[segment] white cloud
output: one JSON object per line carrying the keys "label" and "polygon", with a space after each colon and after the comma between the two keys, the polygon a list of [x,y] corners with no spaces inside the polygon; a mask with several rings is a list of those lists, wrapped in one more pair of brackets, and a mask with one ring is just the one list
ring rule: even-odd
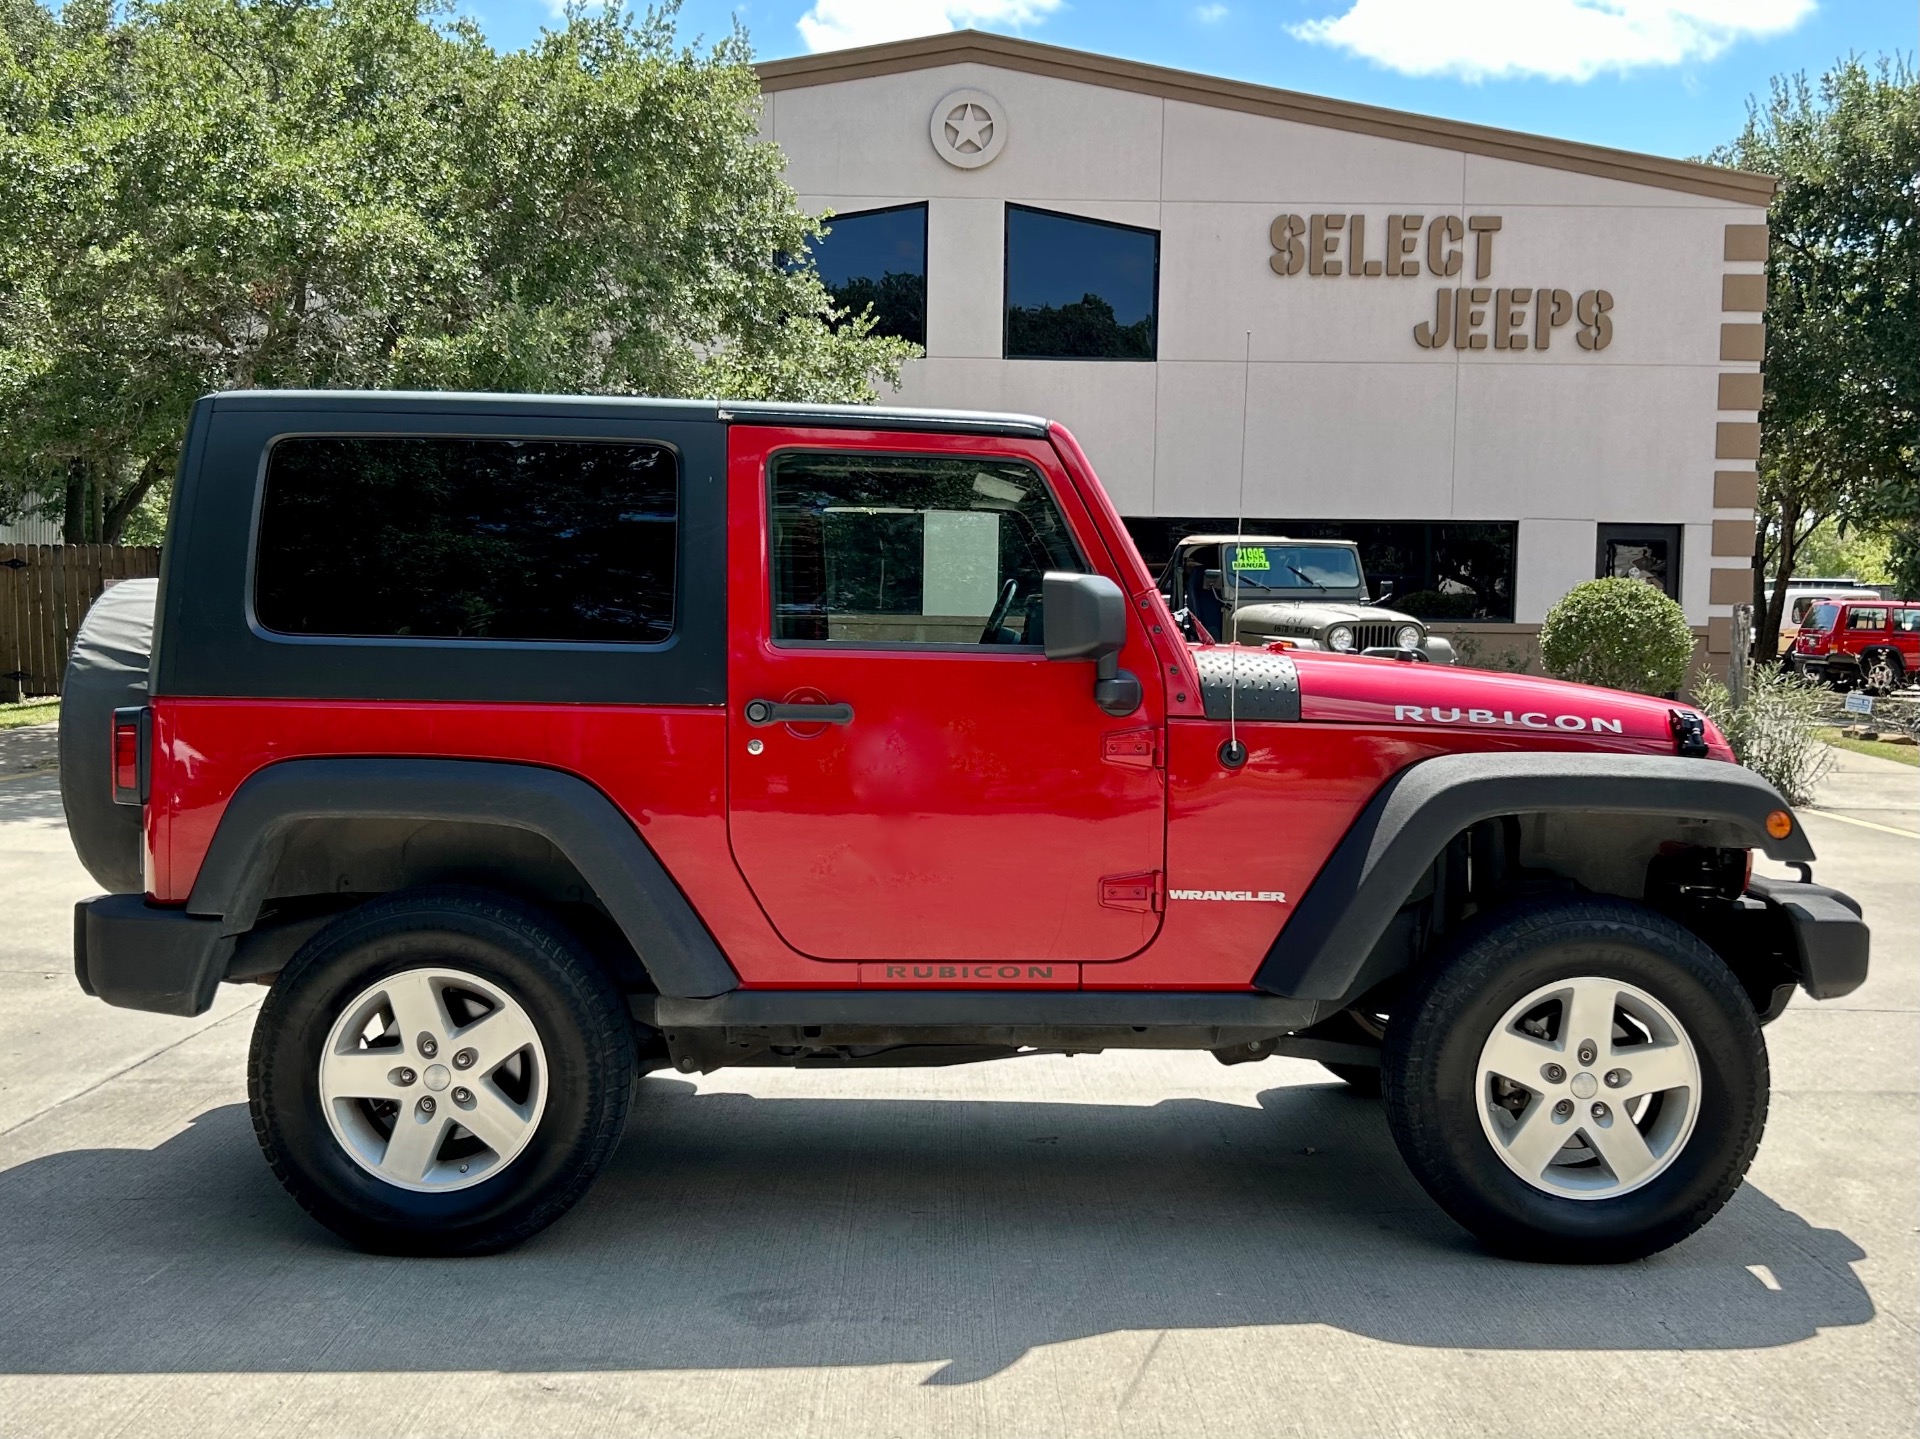
{"label": "white cloud", "polygon": [[1206,24],[1212,24],[1226,17],[1230,11],[1225,4],[1215,3],[1198,5],[1193,12],[1195,19]]}
{"label": "white cloud", "polygon": [[946,32],[963,27],[1017,28],[1041,21],[1059,6],[1062,0],[817,0],[796,25],[808,51],[817,52]]}
{"label": "white cloud", "polygon": [[1535,77],[1581,82],[1603,73],[1711,60],[1740,40],[1777,34],[1792,28],[1813,11],[1818,0],[1351,0],[1343,14],[1287,27],[1297,39],[1337,48],[1408,75],[1448,75],[1470,80]]}

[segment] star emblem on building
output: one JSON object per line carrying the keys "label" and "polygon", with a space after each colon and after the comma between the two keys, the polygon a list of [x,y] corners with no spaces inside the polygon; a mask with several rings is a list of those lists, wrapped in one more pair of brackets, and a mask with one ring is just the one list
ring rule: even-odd
{"label": "star emblem on building", "polygon": [[980,90],[963,89],[950,92],[940,99],[929,114],[929,132],[934,150],[947,164],[962,170],[976,170],[992,162],[1004,149],[1009,137],[1006,110],[995,97]]}
{"label": "star emblem on building", "polygon": [[945,122],[950,144],[956,151],[968,154],[983,152],[991,139],[994,126],[993,118],[981,107],[971,102],[965,102],[956,107],[947,117]]}

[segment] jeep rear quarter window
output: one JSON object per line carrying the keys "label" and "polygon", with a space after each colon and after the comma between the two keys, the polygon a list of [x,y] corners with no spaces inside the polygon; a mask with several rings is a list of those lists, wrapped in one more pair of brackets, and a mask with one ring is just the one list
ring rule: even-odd
{"label": "jeep rear quarter window", "polygon": [[1041,580],[1047,570],[1085,571],[1041,474],[1024,463],[1007,460],[810,452],[779,456],[772,467],[774,635],[778,641],[880,645],[979,644],[1039,645]]}
{"label": "jeep rear quarter window", "polygon": [[1881,607],[1865,608],[1856,607],[1849,609],[1847,627],[1850,631],[1881,630],[1887,628],[1887,610]]}
{"label": "jeep rear quarter window", "polygon": [[270,452],[260,523],[254,587],[255,616],[266,629],[288,635],[659,643],[673,630],[678,485],[675,458],[664,446],[615,442],[379,436],[286,438]]}

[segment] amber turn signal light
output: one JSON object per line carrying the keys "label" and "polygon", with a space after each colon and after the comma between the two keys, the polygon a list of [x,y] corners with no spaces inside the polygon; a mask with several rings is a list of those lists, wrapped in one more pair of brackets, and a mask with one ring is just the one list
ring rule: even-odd
{"label": "amber turn signal light", "polygon": [[1785,810],[1777,810],[1769,813],[1765,821],[1766,832],[1776,840],[1785,839],[1793,831],[1793,817]]}

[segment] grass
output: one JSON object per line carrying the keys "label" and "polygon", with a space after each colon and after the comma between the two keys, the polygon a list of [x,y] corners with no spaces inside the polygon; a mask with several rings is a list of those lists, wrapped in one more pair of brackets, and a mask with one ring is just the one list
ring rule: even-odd
{"label": "grass", "polygon": [[0,703],[0,731],[52,722],[58,719],[60,702],[57,697],[29,699],[18,703]]}
{"label": "grass", "polygon": [[1847,736],[1835,729],[1821,729],[1818,734],[1829,745],[1851,752],[1888,759],[1911,766],[1920,767],[1920,747],[1909,745],[1897,745],[1882,741],[1867,741]]}

